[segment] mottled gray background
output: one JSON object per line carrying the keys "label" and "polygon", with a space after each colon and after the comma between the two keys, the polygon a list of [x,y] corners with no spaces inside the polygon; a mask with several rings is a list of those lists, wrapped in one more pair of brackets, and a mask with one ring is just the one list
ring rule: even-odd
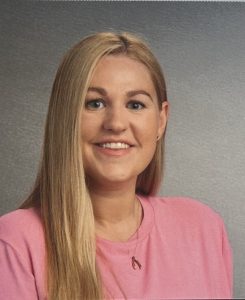
{"label": "mottled gray background", "polygon": [[200,200],[219,212],[225,222],[234,253],[234,297],[245,297],[245,243],[244,239],[245,227],[244,215],[245,173],[245,100],[245,3],[169,2],[43,2],[1,1],[0,6],[1,29],[0,36],[0,114],[0,148],[1,190],[0,215],[16,208],[29,192],[35,176],[41,148],[44,124],[52,82],[60,59],[66,50],[85,35],[104,30],[126,30],[137,33],[146,39],[159,59],[165,71],[171,108],[166,141],[166,174],[161,193],[165,195],[186,195]]}

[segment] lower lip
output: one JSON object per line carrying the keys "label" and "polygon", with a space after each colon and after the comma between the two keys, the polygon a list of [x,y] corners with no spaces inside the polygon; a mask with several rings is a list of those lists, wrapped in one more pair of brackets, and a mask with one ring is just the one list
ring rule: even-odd
{"label": "lower lip", "polygon": [[99,152],[108,156],[113,156],[118,157],[126,155],[130,153],[133,147],[131,147],[123,149],[118,149],[104,148],[96,145],[96,148]]}

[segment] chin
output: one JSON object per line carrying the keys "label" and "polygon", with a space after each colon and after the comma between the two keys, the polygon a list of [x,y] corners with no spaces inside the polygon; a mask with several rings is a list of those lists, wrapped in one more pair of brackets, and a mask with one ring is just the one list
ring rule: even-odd
{"label": "chin", "polygon": [[[109,172],[105,174],[101,174],[99,177],[97,173],[96,176],[89,176],[89,185],[94,187],[99,186],[104,187],[108,186],[113,187],[111,186],[126,184],[131,185],[135,185],[137,180],[137,175],[129,175],[117,173]],[[109,176],[107,175],[110,174]]]}
{"label": "chin", "polygon": [[116,175],[110,174],[110,176],[107,176],[102,179],[103,182],[114,183],[123,183],[134,181],[135,176],[130,176]]}

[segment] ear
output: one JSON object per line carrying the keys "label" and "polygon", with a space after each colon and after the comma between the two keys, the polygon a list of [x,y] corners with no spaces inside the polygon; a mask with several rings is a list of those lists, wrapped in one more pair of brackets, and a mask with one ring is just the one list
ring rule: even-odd
{"label": "ear", "polygon": [[169,105],[168,101],[164,101],[162,104],[162,106],[159,115],[159,122],[158,135],[158,139],[160,139],[164,133],[165,131],[166,126],[168,118],[169,110]]}

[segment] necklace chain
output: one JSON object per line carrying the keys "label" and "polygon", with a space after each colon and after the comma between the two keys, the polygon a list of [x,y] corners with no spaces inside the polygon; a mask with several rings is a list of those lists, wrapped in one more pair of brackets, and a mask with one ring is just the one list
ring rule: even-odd
{"label": "necklace chain", "polygon": [[141,263],[135,258],[135,256],[138,244],[138,237],[139,239],[138,233],[140,225],[142,221],[143,216],[143,212],[140,201],[136,198],[136,200],[138,204],[139,210],[138,208],[139,214],[138,212],[139,216],[138,218],[139,220],[137,225],[136,238],[136,244],[133,255],[131,258],[131,263],[132,267],[134,270],[141,269],[142,267]]}

